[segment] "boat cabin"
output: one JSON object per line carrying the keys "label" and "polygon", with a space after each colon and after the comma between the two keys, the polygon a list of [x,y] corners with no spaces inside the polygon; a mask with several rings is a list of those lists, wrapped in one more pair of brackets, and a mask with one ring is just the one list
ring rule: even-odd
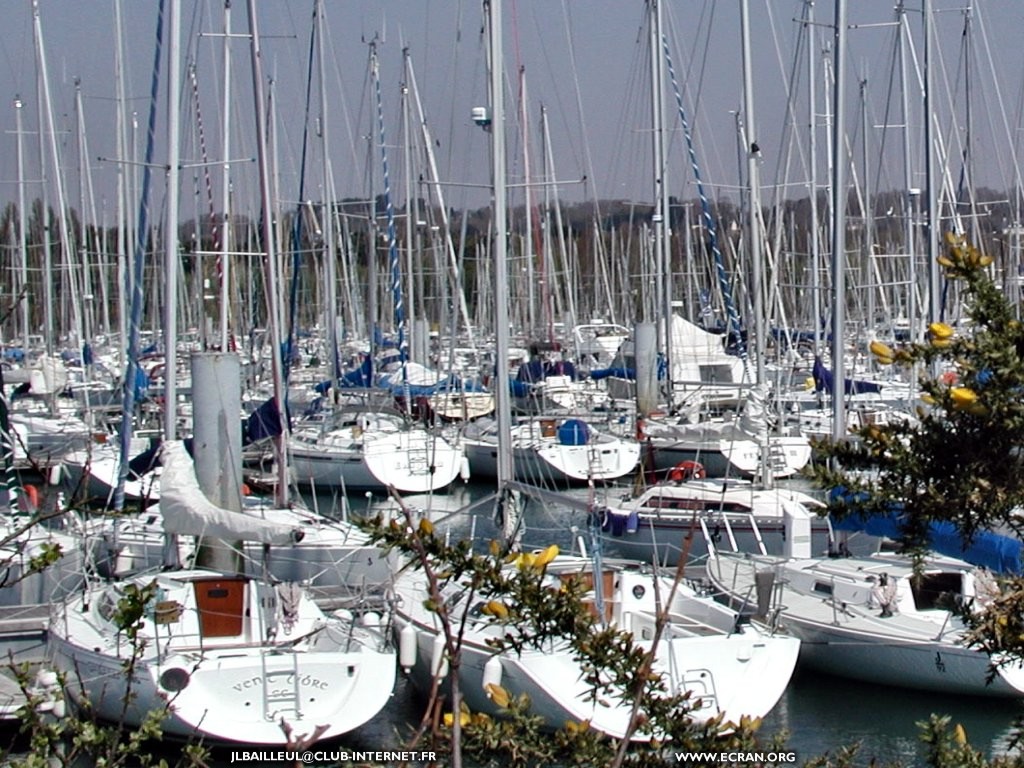
{"label": "boat cabin", "polygon": [[[214,646],[239,646],[263,644],[276,638],[285,639],[300,637],[312,629],[319,614],[297,585],[289,583],[273,585],[241,576],[195,570],[162,574],[155,578],[155,597],[147,603],[143,617],[141,634],[151,638],[158,653]],[[102,595],[94,609],[103,622],[114,624],[118,617],[118,605],[126,593],[113,586]],[[148,583],[137,578],[132,583],[142,589]]]}

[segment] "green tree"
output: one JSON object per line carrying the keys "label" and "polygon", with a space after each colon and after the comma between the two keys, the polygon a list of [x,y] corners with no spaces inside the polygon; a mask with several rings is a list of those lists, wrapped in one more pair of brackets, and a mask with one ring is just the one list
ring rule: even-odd
{"label": "green tree", "polygon": [[[828,459],[810,470],[821,487],[843,492],[830,494],[829,513],[837,517],[899,513],[901,548],[920,564],[929,547],[929,532],[934,524],[950,524],[968,544],[982,532],[1008,533],[1020,538],[1024,527],[1024,431],[1024,327],[1015,309],[988,272],[993,259],[952,233],[938,262],[964,302],[966,318],[957,328],[936,319],[930,324],[924,341],[893,347],[875,340],[870,347],[878,364],[901,366],[917,378],[922,394],[915,420],[863,427],[852,440],[823,442],[817,446]],[[965,604],[955,608],[968,627],[965,642],[990,654],[994,665],[1024,661],[1024,577],[1010,574],[998,578],[999,594],[981,609]],[[972,752],[947,719],[937,717],[922,726],[930,765],[1024,766],[1023,758],[1005,758],[990,763]]]}

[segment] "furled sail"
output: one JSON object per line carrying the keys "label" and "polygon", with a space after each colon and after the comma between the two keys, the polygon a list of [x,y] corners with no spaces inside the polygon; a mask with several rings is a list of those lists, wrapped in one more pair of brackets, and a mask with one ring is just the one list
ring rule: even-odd
{"label": "furled sail", "polygon": [[198,484],[193,462],[182,441],[166,441],[162,448],[162,464],[160,508],[164,519],[164,528],[167,533],[259,542],[265,544],[282,545],[295,543],[303,538],[303,531],[292,525],[277,523],[217,506],[208,499]]}

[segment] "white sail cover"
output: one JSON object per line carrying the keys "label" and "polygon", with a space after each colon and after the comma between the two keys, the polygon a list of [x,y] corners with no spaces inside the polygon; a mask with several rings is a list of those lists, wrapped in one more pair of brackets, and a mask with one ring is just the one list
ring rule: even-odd
{"label": "white sail cover", "polygon": [[209,537],[227,540],[243,540],[275,545],[293,544],[302,539],[302,530],[292,525],[277,523],[219,507],[209,500],[198,485],[193,462],[182,441],[167,441],[162,446],[161,457],[162,465],[160,507],[166,533]]}

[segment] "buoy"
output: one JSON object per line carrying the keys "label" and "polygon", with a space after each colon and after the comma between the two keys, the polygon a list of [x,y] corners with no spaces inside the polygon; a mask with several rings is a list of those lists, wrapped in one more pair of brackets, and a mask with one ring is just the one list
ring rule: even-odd
{"label": "buoy", "polygon": [[502,681],[503,669],[501,660],[498,656],[493,656],[485,663],[481,685],[486,692],[489,684],[500,686]]}
{"label": "buoy", "polygon": [[362,626],[372,629],[376,629],[380,627],[381,622],[381,618],[379,614],[373,611],[369,611],[361,616],[361,620]]}
{"label": "buoy", "polygon": [[60,485],[63,468],[61,463],[57,463],[52,466],[49,473],[48,481],[51,486]]}
{"label": "buoy", "polygon": [[699,462],[690,460],[686,460],[678,463],[669,470],[668,475],[668,479],[673,482],[680,482],[691,479],[704,479],[707,475],[704,466]]}
{"label": "buoy", "polygon": [[251,488],[247,483],[243,482],[241,485],[241,493],[242,497],[247,497],[251,495]]}
{"label": "buoy", "polygon": [[460,462],[460,478],[464,482],[468,482],[470,478],[470,463],[468,457],[463,455]]}
{"label": "buoy", "polygon": [[443,634],[439,634],[434,637],[432,649],[431,668],[431,675],[436,678],[442,679],[447,675],[449,667],[448,665],[446,643],[445,638]]}
{"label": "buoy", "polygon": [[399,634],[399,663],[402,669],[407,673],[412,669],[416,662],[417,654],[417,631],[413,624],[409,623],[404,626]]}

